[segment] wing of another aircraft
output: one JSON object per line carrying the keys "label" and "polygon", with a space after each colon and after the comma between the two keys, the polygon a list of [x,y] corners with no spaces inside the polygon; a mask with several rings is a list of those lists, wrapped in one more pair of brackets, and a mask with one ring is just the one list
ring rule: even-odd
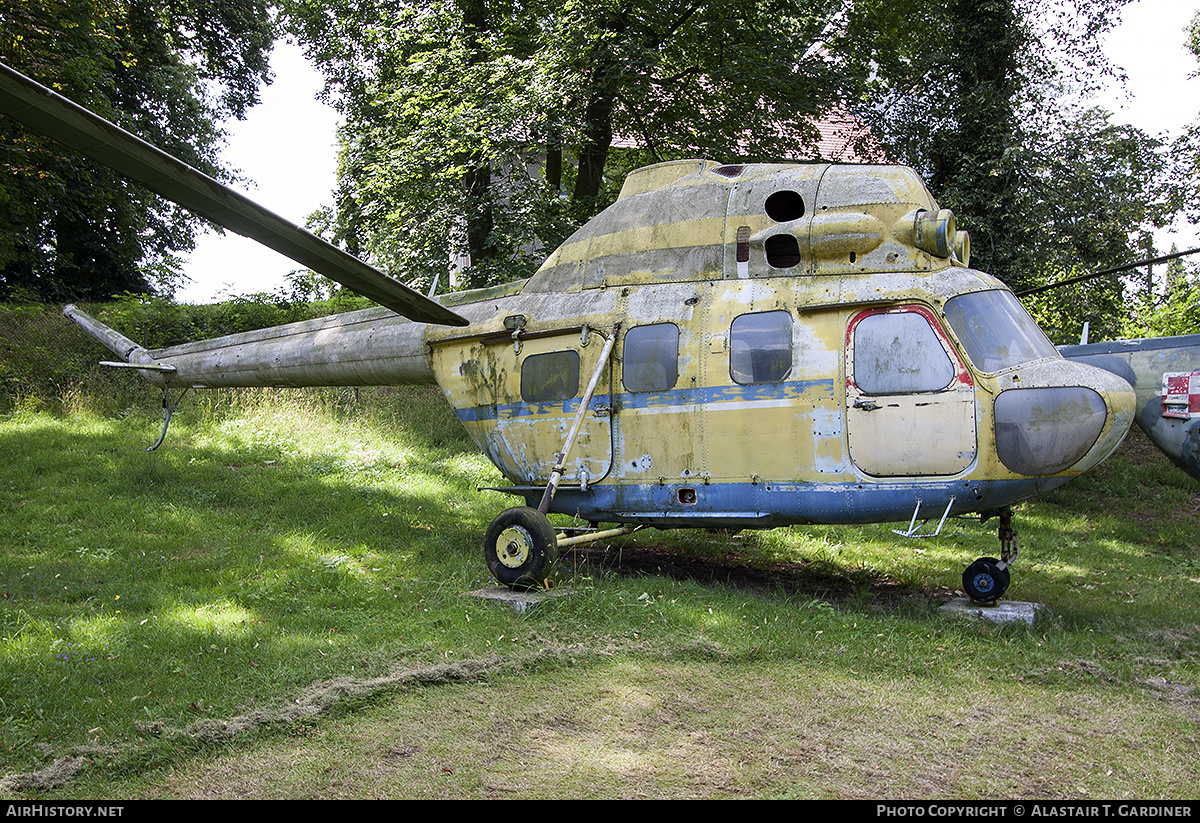
{"label": "wing of another aircraft", "polygon": [[[1137,407],[1135,421],[1151,439],[1175,464],[1192,477],[1200,479],[1200,333],[1173,337],[1134,339],[1057,347],[1064,357],[1104,369],[1126,380],[1135,390]],[[1017,292],[1018,297],[1025,297],[1102,276],[1167,262],[1200,252],[1199,247],[1117,266]]]}
{"label": "wing of another aircraft", "polygon": [[366,263],[261,206],[250,199],[7,66],[0,63],[0,113],[79,152],[225,228],[255,240],[411,320],[443,325],[464,326],[469,321]]}
{"label": "wing of another aircraft", "polygon": [[1172,461],[1191,476],[1200,479],[1200,333],[1186,336],[1117,341],[1058,347],[1065,357],[1107,370],[1123,378],[1135,388],[1137,401],[1136,422]]}

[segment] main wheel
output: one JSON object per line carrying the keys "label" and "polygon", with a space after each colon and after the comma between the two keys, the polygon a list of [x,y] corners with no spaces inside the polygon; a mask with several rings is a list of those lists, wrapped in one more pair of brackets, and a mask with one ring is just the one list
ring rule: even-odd
{"label": "main wheel", "polygon": [[483,545],[484,556],[490,571],[499,582],[513,589],[528,589],[542,586],[557,555],[557,540],[555,530],[544,514],[530,507],[514,507],[500,513],[488,526]]}
{"label": "main wheel", "polygon": [[1007,568],[998,568],[999,560],[991,557],[981,557],[968,566],[962,575],[963,591],[970,599],[981,602],[989,602],[998,600],[1008,588],[1010,581],[1010,575]]}

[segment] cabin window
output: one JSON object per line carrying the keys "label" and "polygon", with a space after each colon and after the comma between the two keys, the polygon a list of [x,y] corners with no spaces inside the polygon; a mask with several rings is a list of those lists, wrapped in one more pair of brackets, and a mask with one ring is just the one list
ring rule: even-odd
{"label": "cabin window", "polygon": [[521,391],[522,399],[527,402],[553,402],[565,400],[575,397],[579,394],[580,365],[579,354],[574,351],[560,351],[528,356],[523,362],[521,369]]}
{"label": "cabin window", "polygon": [[955,369],[937,334],[923,315],[915,312],[891,312],[866,316],[855,326],[853,348],[855,382],[863,393],[874,395],[903,394],[938,391],[946,388],[955,377]]}
{"label": "cabin window", "polygon": [[971,361],[982,371],[990,373],[1026,362],[1060,356],[1058,351],[1021,305],[1014,295],[1007,291],[994,290],[956,296],[947,302],[945,312],[948,323],[966,350]]}
{"label": "cabin window", "polygon": [[625,335],[623,362],[623,383],[628,390],[636,392],[665,391],[674,387],[678,378],[679,329],[674,324],[667,323],[633,327]]}
{"label": "cabin window", "polygon": [[730,333],[730,373],[733,380],[740,384],[775,382],[785,380],[790,374],[792,366],[792,318],[785,310],[741,315],[733,321]]}

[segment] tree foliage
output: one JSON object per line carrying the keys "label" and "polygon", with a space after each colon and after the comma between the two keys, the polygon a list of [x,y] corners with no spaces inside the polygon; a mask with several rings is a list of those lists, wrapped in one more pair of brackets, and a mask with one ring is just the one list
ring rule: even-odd
{"label": "tree foliage", "polygon": [[[1165,278],[1157,282],[1149,269],[1139,278],[1129,300],[1122,335],[1128,337],[1153,337],[1200,333],[1200,270],[1195,257],[1186,257],[1168,262]],[[1163,210],[1166,215],[1185,220],[1193,226],[1200,222],[1200,119],[1197,119],[1179,135],[1165,142],[1170,184],[1167,188],[1167,208]],[[1187,46],[1200,62],[1200,12],[1196,12],[1187,30]],[[1200,116],[1200,106],[1192,111]]]}
{"label": "tree foliage", "polygon": [[628,165],[697,156],[735,160],[813,156],[813,119],[862,87],[869,67],[837,25],[843,3],[826,0],[799,5],[778,0],[661,0],[643,4],[574,0],[427,0],[416,2],[290,0],[285,7],[291,26],[328,80],[331,98],[346,116],[339,199],[324,229],[352,250],[365,251],[406,279],[427,281],[457,259],[469,261],[466,283],[475,284],[530,274],[533,261],[614,198]]}
{"label": "tree foliage", "polygon": [[[543,253],[614,198],[626,170],[645,163],[695,156],[738,161],[816,158],[814,125],[828,112],[848,110],[865,120],[878,159],[912,165],[972,234],[974,265],[1021,289],[1124,263],[1153,252],[1151,232],[1194,199],[1179,146],[1111,121],[1108,114],[1084,103],[1100,84],[1117,78],[1101,53],[1101,39],[1128,0],[1064,0],[1048,5],[1026,0],[867,0],[794,4],[771,0],[660,0],[642,4],[573,0],[287,0],[285,18],[327,78],[329,94],[346,117],[338,203],[322,217],[325,233],[408,279],[427,284],[459,263],[468,264],[465,285],[527,275]],[[1095,336],[1114,336],[1145,289],[1144,282],[1114,276],[1040,298],[1031,307],[1058,340],[1076,339],[1085,319]]]}
{"label": "tree foliage", "polygon": [[[1088,108],[1066,126],[1058,141],[1037,154],[1038,172],[1031,190],[1036,197],[1030,209],[1038,221],[1027,224],[1034,236],[1026,269],[1017,281],[1018,287],[1044,285],[1157,255],[1152,230],[1168,223],[1177,197],[1168,144],[1131,126],[1111,124],[1107,112]],[[1090,324],[1091,340],[1121,337],[1133,306],[1143,304],[1154,292],[1154,283],[1149,274],[1106,275],[1029,299],[1030,310],[1056,342],[1076,341],[1085,321]]]}
{"label": "tree foliage", "polygon": [[[1192,195],[1180,204],[1189,222],[1193,224],[1200,223],[1200,105],[1194,105],[1194,110],[1197,117],[1178,139],[1173,146],[1173,155],[1178,163],[1182,187]],[[1187,31],[1187,46],[1200,64],[1200,11],[1196,11]],[[1195,73],[1200,75],[1200,66]]]}
{"label": "tree foliage", "polygon": [[1135,338],[1156,337],[1195,334],[1200,332],[1200,277],[1194,264],[1189,265],[1180,260],[1169,265],[1166,286],[1161,295],[1151,292],[1142,292],[1130,308],[1123,332],[1123,336]]}
{"label": "tree foliage", "polygon": [[[1113,25],[1127,0],[1065,0],[1049,5],[1022,0],[948,0],[938,3],[908,3],[904,0],[879,0],[856,6],[857,23],[880,57],[881,67],[871,94],[856,108],[893,159],[913,166],[923,175],[941,206],[951,208],[972,237],[972,265],[995,275],[1018,290],[1153,256],[1152,231],[1169,222],[1186,196],[1169,142],[1132,127],[1113,124],[1108,113],[1086,104],[1101,83],[1120,80],[1103,56],[1101,35]],[[1056,340],[1077,339],[1084,322],[1090,321],[1093,339],[1119,334],[1131,293],[1140,285],[1114,276],[1034,298],[1030,308]],[[902,19],[915,36],[904,39],[895,20]]]}
{"label": "tree foliage", "polygon": [[[273,39],[273,23],[262,0],[0,0],[0,60],[115,122],[213,177],[226,177],[215,164],[222,137],[219,123],[229,117],[240,117],[257,99],[259,85],[267,76],[267,55]],[[195,217],[5,118],[0,120],[0,298],[25,297],[52,301],[105,298],[124,291],[170,290],[181,277],[176,253],[192,249]]]}

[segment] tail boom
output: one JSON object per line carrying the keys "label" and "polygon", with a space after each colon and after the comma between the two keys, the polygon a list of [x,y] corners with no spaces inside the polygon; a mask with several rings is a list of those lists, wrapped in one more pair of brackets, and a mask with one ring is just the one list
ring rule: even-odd
{"label": "tail boom", "polygon": [[63,313],[124,362],[115,365],[138,369],[140,374],[151,383],[164,388],[283,387],[399,385],[433,385],[436,381],[426,355],[424,325],[408,321],[385,309],[370,309],[149,351],[71,305]]}

